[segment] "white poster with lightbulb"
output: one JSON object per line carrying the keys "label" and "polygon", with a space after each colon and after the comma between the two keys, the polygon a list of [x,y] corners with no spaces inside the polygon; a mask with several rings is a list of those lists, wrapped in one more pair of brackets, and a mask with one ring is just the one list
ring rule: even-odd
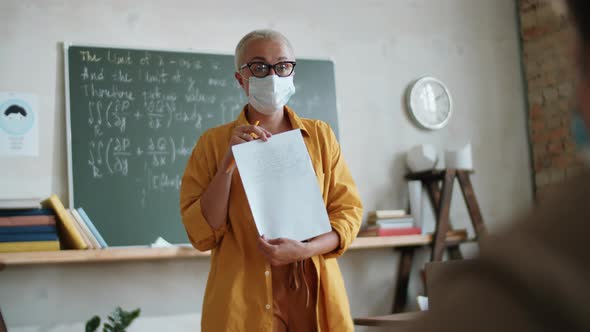
{"label": "white poster with lightbulb", "polygon": [[0,157],[21,156],[38,156],[38,99],[36,95],[32,94],[22,93],[0,92]]}

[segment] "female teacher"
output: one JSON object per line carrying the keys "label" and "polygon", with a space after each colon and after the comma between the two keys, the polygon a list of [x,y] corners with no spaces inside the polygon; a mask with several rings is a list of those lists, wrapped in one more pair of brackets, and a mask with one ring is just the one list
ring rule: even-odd
{"label": "female teacher", "polygon": [[[180,204],[183,223],[192,244],[200,251],[212,250],[211,266],[205,293],[202,312],[202,331],[303,331],[354,331],[344,284],[336,259],[345,251],[357,234],[361,221],[362,207],[357,190],[341,153],[340,147],[329,125],[321,121],[299,118],[286,104],[295,91],[293,79],[296,64],[292,45],[281,33],[269,30],[256,30],[244,36],[237,45],[235,53],[236,79],[248,97],[248,103],[235,121],[206,131],[200,138],[187,164],[180,192]],[[315,170],[333,231],[302,242],[285,238],[267,239],[258,234],[239,175],[234,168],[231,147],[258,138],[264,141],[272,140],[272,136],[293,129],[301,131]]]}

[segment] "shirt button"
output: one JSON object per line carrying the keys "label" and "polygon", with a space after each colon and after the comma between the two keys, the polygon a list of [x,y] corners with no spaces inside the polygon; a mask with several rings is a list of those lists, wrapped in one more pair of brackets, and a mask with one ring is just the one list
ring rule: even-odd
{"label": "shirt button", "polygon": [[267,270],[266,272],[265,270],[265,276],[269,276],[270,274],[271,273]]}
{"label": "shirt button", "polygon": [[267,309],[265,310],[270,310],[271,307],[270,304],[266,304],[265,308]]}

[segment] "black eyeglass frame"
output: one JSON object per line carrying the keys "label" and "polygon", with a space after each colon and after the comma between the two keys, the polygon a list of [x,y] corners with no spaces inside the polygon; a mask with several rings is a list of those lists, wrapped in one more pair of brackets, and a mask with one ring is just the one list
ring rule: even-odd
{"label": "black eyeglass frame", "polygon": [[[270,73],[270,68],[273,68],[274,72],[280,77],[288,77],[292,75],[294,71],[296,65],[296,61],[283,61],[276,63],[273,65],[260,61],[252,61],[254,62],[250,62],[246,63],[239,67],[240,71],[241,70],[245,68],[248,68],[251,74],[256,77],[258,78],[262,78],[267,77]],[[268,72],[263,76],[258,76],[252,71],[251,66],[256,64],[259,64],[268,66]],[[278,71],[277,70],[277,66],[287,63],[292,64],[293,68],[292,66],[291,72],[287,75],[279,75]]]}

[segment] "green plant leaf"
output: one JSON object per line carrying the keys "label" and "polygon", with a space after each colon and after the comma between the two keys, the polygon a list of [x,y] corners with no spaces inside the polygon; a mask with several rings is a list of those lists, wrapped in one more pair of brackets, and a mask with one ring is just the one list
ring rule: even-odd
{"label": "green plant leaf", "polygon": [[97,330],[99,328],[100,324],[101,321],[99,316],[93,316],[91,319],[86,322],[85,332],[93,332]]}
{"label": "green plant leaf", "polygon": [[[139,316],[141,312],[139,308],[129,312],[124,310],[120,307],[117,307],[107,318],[107,322],[104,322],[102,332],[125,332],[127,327]],[[86,332],[95,332],[100,326],[100,319],[98,316],[94,316],[92,319],[87,322],[86,327]]]}
{"label": "green plant leaf", "polygon": [[131,312],[123,311],[121,313],[121,325],[123,328],[127,328],[139,315],[140,314],[140,310],[139,308],[132,311]]}
{"label": "green plant leaf", "polygon": [[104,323],[103,328],[103,332],[110,332],[115,331],[113,326],[107,323]]}

